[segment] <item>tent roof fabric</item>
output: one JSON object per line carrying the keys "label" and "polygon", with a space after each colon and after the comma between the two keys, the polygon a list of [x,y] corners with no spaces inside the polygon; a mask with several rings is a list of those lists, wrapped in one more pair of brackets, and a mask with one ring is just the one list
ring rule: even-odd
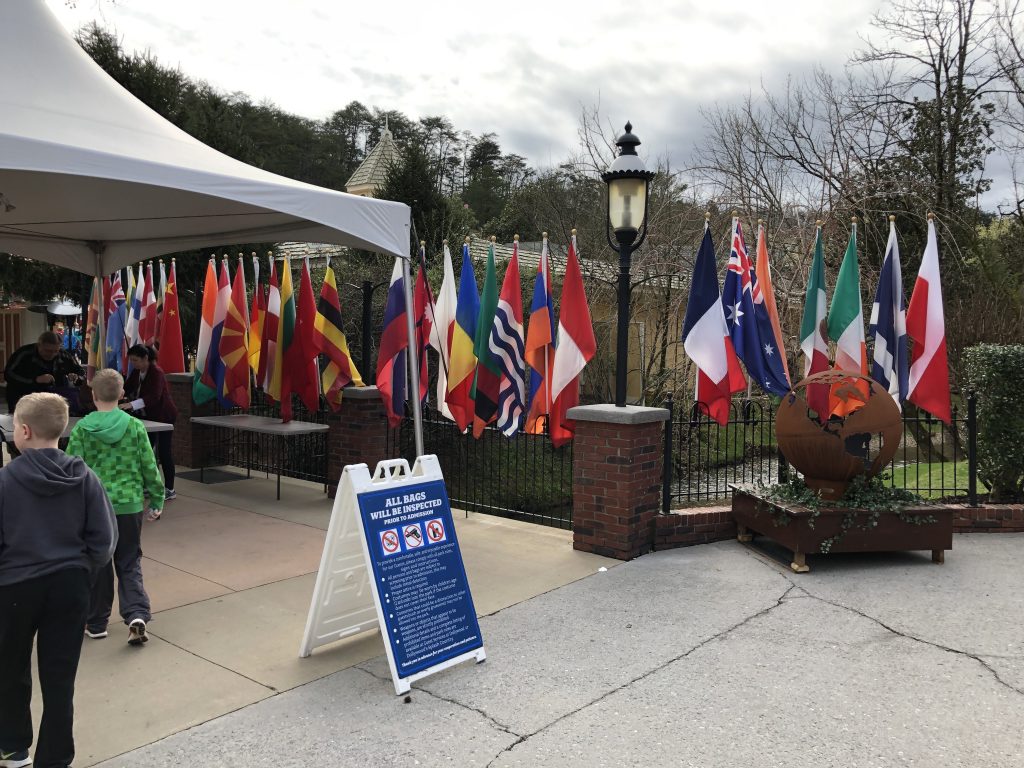
{"label": "tent roof fabric", "polygon": [[41,0],[5,0],[0,6],[0,60],[8,74],[0,80],[0,193],[9,205],[0,205],[0,250],[90,273],[105,273],[147,257],[204,246],[252,242],[306,241],[334,243],[397,256],[409,254],[410,209],[404,204],[354,196],[295,181],[243,164],[199,142],[145,106],[106,74],[65,31]]}

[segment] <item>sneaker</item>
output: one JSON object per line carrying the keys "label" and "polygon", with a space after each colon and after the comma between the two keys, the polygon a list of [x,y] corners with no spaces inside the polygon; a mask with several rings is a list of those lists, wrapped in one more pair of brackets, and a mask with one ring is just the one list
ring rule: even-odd
{"label": "sneaker", "polygon": [[141,619],[133,619],[129,625],[129,637],[128,644],[134,646],[139,646],[147,642],[149,638],[146,631],[146,622]]}
{"label": "sneaker", "polygon": [[30,765],[32,761],[28,749],[10,752],[0,749],[0,768],[23,768]]}
{"label": "sneaker", "polygon": [[165,489],[165,493],[164,500],[168,501],[176,499],[176,491],[173,489]]}
{"label": "sneaker", "polygon": [[87,627],[85,631],[86,636],[93,639],[100,639],[108,637],[108,632],[106,628],[99,628],[95,629]]}

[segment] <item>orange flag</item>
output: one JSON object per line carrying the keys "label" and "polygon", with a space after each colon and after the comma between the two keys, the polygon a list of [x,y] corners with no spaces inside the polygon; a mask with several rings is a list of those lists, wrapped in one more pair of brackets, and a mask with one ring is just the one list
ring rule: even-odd
{"label": "orange flag", "polygon": [[224,364],[224,387],[223,396],[239,408],[247,409],[250,404],[250,371],[248,359],[248,319],[247,298],[242,259],[240,255],[233,283],[219,344],[220,356]]}

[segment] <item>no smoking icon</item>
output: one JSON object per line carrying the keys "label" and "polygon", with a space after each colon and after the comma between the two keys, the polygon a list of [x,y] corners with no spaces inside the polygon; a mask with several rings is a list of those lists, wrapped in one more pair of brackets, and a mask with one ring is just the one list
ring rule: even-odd
{"label": "no smoking icon", "polygon": [[426,523],[427,538],[429,543],[433,544],[442,542],[446,540],[445,528],[443,522],[439,519],[432,519]]}
{"label": "no smoking icon", "polygon": [[385,555],[389,555],[397,553],[400,548],[399,536],[396,530],[389,529],[384,531],[380,532],[380,539],[382,548]]}

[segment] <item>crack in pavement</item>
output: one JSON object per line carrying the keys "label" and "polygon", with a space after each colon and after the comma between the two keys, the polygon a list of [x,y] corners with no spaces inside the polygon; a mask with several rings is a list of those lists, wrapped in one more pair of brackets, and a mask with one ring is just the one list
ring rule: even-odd
{"label": "crack in pavement", "polygon": [[[777,565],[776,561],[768,562],[748,550],[749,555],[770,570],[780,575],[795,588],[803,592],[805,596],[812,599],[855,614],[874,623],[885,630],[899,637],[919,643],[949,653],[972,659],[988,671],[999,684],[1020,695],[1024,695],[1024,689],[1018,688],[1002,678],[997,670],[993,667],[980,655],[972,653],[900,631],[881,620],[861,610],[820,596],[795,583],[791,574],[780,571],[772,565]],[[1001,658],[997,656],[987,655],[991,658]]]}
{"label": "crack in pavement", "polygon": [[791,583],[783,594],[779,596],[774,604],[754,613],[732,626],[707,638],[691,648],[615,688],[609,690],[592,700],[560,716],[533,732],[520,736],[518,740],[502,750],[488,763],[487,768],[491,768],[502,755],[510,752],[519,745],[542,733],[558,723],[600,702],[609,697],[687,657],[711,642],[721,639],[740,628],[780,607],[794,589],[800,588]]}

